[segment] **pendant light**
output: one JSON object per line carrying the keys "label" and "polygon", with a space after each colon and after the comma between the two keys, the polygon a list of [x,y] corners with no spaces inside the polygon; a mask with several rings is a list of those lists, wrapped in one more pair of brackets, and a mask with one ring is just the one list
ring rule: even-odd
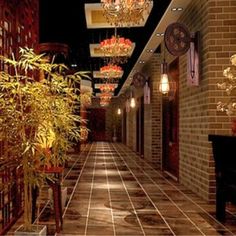
{"label": "pendant light", "polygon": [[133,93],[133,89],[131,86],[131,94],[130,98],[131,96],[130,101],[130,106],[131,108],[135,108],[136,104],[135,97],[134,99]]}
{"label": "pendant light", "polygon": [[119,115],[121,115],[121,110],[122,109],[118,108],[117,113]]}
{"label": "pendant light", "polygon": [[168,75],[168,65],[166,61],[165,60],[165,46],[163,46],[164,48],[164,58],[162,63],[161,64],[161,77],[159,85],[159,91],[163,94],[168,94],[169,90],[170,92],[170,87]]}
{"label": "pendant light", "polygon": [[161,77],[159,87],[159,91],[163,94],[167,94],[170,90],[169,78],[168,77],[167,66],[168,66],[165,60],[165,58],[163,62],[161,65]]}
{"label": "pendant light", "polygon": [[130,106],[131,108],[135,108],[136,104],[135,99],[136,98],[132,97],[130,102]]}

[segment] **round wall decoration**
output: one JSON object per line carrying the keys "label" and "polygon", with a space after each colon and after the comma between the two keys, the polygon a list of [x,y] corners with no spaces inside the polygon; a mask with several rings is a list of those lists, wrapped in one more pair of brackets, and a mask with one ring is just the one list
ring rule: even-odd
{"label": "round wall decoration", "polygon": [[145,75],[139,72],[138,72],[134,74],[133,79],[133,84],[135,88],[141,88],[145,85],[146,79]]}
{"label": "round wall decoration", "polygon": [[175,56],[180,56],[186,53],[188,50],[190,46],[191,36],[189,31],[185,25],[177,22],[170,24],[166,29],[164,36],[165,45],[167,49],[169,52],[170,53]]}

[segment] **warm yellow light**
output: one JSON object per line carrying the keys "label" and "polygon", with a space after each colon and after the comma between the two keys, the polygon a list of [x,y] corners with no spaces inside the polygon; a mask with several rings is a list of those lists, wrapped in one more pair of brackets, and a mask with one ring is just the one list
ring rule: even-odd
{"label": "warm yellow light", "polygon": [[136,105],[135,98],[131,98],[130,105],[131,108],[135,108]]}
{"label": "warm yellow light", "polygon": [[121,110],[122,109],[118,108],[117,113],[119,116],[121,114]]}
{"label": "warm yellow light", "polygon": [[168,77],[169,76],[165,73],[166,74],[163,74],[162,73],[160,82],[159,87],[159,91],[164,94],[167,94],[169,92],[170,88]]}
{"label": "warm yellow light", "polygon": [[112,25],[118,26],[122,26],[139,25],[144,19],[144,13],[148,14],[148,11],[149,7],[152,2],[152,0],[101,0],[101,3],[104,11],[104,15],[108,23]]}

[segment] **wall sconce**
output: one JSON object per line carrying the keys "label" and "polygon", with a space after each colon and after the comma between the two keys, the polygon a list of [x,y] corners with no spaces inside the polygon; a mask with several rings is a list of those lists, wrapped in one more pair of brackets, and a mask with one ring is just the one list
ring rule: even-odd
{"label": "wall sconce", "polygon": [[135,98],[133,96],[130,101],[130,106],[131,108],[135,108],[136,104]]}
{"label": "wall sconce", "polygon": [[134,99],[133,92],[133,88],[134,90],[133,85],[132,83],[130,93],[130,106],[131,108],[135,108],[136,104],[135,97]]}
{"label": "wall sconce", "polygon": [[117,113],[119,115],[121,115],[121,110],[122,109],[118,108]]}
{"label": "wall sconce", "polygon": [[170,86],[167,71],[168,71],[167,68],[168,66],[164,58],[162,65],[161,63],[161,77],[159,85],[159,91],[163,94],[167,94],[170,90]]}

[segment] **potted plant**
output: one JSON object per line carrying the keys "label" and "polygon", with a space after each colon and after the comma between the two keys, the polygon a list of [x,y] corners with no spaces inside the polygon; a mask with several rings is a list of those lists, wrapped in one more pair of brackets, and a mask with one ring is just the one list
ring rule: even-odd
{"label": "potted plant", "polygon": [[80,132],[78,124],[82,121],[77,111],[79,104],[79,95],[77,83],[79,83],[81,76],[86,76],[86,72],[78,72],[72,75],[66,75],[66,65],[54,64],[48,61],[43,54],[39,55],[35,54],[32,49],[25,48],[21,48],[19,58],[16,60],[13,56],[12,60],[0,55],[0,59],[4,64],[4,71],[0,71],[0,130],[1,138],[5,144],[4,153],[2,157],[6,159],[13,158],[22,165],[24,177],[24,225],[23,227],[26,232],[30,232],[34,229],[31,223],[32,211],[32,188],[36,186],[40,187],[45,179],[45,175],[43,171],[38,171],[39,169],[62,165],[66,158],[66,152],[72,146],[72,141],[80,139]]}
{"label": "potted plant", "polygon": [[234,97],[235,94],[234,94],[236,86],[236,54],[234,55],[232,55],[230,59],[232,65],[231,67],[227,67],[223,72],[224,77],[226,78],[224,82],[222,83],[218,83],[217,85],[219,89],[224,90],[229,97],[228,101],[226,102],[218,102],[217,106],[217,110],[219,111],[226,112],[226,114],[230,116],[234,114],[236,109],[236,101]]}

